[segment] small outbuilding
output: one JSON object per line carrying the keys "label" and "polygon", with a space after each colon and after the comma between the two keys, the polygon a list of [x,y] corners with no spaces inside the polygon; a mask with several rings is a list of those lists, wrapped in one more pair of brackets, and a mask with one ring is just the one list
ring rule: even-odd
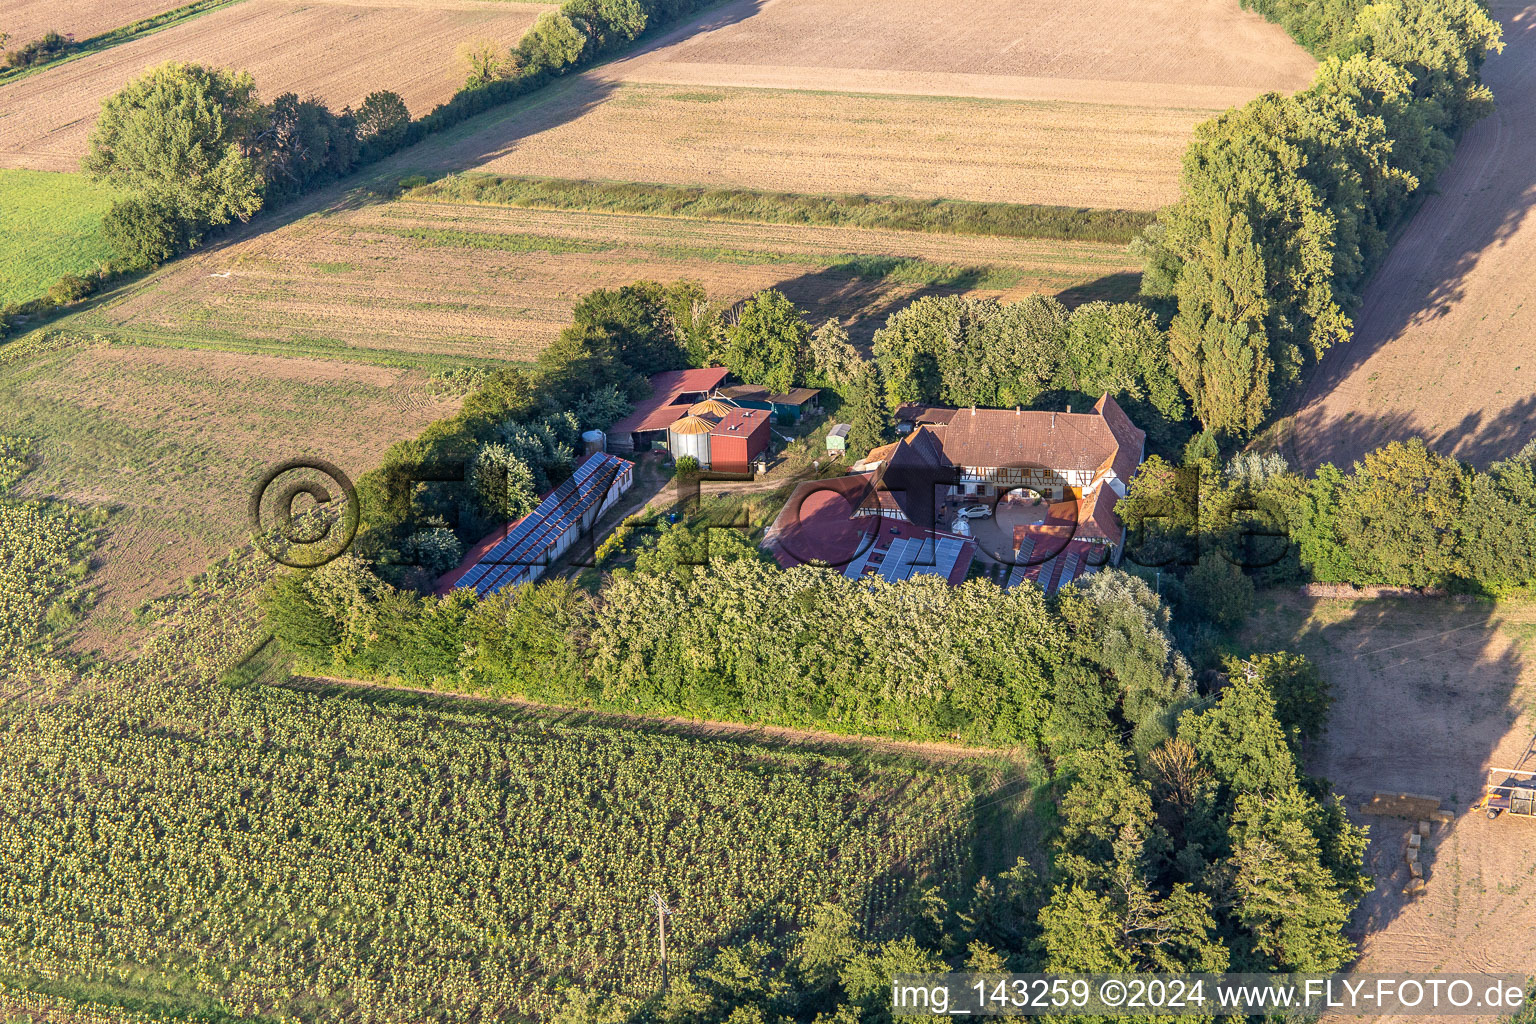
{"label": "small outbuilding", "polygon": [[749,474],[752,461],[769,447],[770,436],[769,415],[767,411],[747,408],[738,408],[732,410],[715,424],[709,434],[709,468],[717,472]]}
{"label": "small outbuilding", "polygon": [[826,441],[826,449],[829,454],[841,454],[847,450],[847,441],[851,428],[851,424],[845,423],[837,423],[829,430]]}

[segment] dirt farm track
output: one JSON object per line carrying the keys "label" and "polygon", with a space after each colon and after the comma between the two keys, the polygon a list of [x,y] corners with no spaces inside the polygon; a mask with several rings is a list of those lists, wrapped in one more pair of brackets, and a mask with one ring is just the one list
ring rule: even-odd
{"label": "dirt farm track", "polygon": [[1315,372],[1299,404],[1292,436],[1292,455],[1307,468],[1327,460],[1343,466],[1386,441],[1418,435],[1440,450],[1481,465],[1516,452],[1536,434],[1536,298],[1530,287],[1536,267],[1536,220],[1531,209],[1536,193],[1536,4],[1496,0],[1491,7],[1503,26],[1506,49],[1486,64],[1483,76],[1495,95],[1496,111],[1467,130],[1449,167],[1366,290],[1353,342],[1332,349]]}

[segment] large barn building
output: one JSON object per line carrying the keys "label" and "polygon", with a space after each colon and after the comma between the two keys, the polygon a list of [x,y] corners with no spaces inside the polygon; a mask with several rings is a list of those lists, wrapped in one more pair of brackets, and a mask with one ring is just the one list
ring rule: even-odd
{"label": "large barn building", "polygon": [[729,371],[722,367],[704,368],[662,372],[649,377],[652,395],[636,403],[631,413],[613,425],[608,432],[608,447],[621,451],[643,451],[666,439],[668,428],[687,415],[691,407],[706,400],[727,378]]}
{"label": "large barn building", "polygon": [[[850,477],[801,485],[776,521],[765,541],[781,564],[815,561],[838,563],[826,553],[839,552],[852,565],[864,540],[837,523],[840,514],[853,522],[896,523],[935,533],[962,522],[959,507],[984,504],[990,529],[1006,528],[992,556],[1012,566],[1009,585],[1031,579],[1048,592],[1121,556],[1126,531],[1113,510],[1145,455],[1145,432],[1136,427],[1107,393],[1086,413],[969,408],[961,409],[907,406],[898,411],[902,440],[870,452]],[[954,530],[968,530],[969,519]],[[830,492],[813,499],[814,491]]]}

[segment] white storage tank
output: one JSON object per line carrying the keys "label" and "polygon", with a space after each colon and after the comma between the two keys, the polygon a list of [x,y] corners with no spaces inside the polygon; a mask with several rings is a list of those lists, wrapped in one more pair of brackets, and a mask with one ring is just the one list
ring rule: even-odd
{"label": "white storage tank", "polygon": [[689,415],[673,423],[668,429],[669,448],[674,459],[691,456],[697,460],[701,469],[707,469],[710,465],[710,433],[714,425],[708,420],[701,417]]}
{"label": "white storage tank", "polygon": [[600,430],[594,429],[583,432],[581,438],[583,445],[583,456],[606,451],[606,434]]}

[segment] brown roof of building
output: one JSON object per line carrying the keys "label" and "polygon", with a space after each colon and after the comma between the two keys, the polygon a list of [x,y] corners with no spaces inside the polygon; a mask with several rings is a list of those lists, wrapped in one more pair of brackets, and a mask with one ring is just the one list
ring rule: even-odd
{"label": "brown roof of building", "polygon": [[976,467],[1041,466],[1060,471],[1094,471],[1109,462],[1121,445],[1103,416],[1096,413],[1087,414],[983,409],[960,409],[946,426],[925,429],[941,432],[944,453],[954,465]]}
{"label": "brown roof of building", "polygon": [[1092,495],[1079,503],[1077,537],[1085,539],[1102,539],[1117,544],[1122,540],[1123,527],[1113,511],[1119,497],[1110,487],[1100,485]]}
{"label": "brown roof of building", "polygon": [[783,567],[806,563],[845,564],[858,553],[860,541],[866,535],[865,525],[853,517],[872,485],[868,476],[853,475],[805,482],[798,485],[764,536],[764,544]]}
{"label": "brown roof of building", "polygon": [[[940,540],[959,542],[958,554],[946,577],[952,586],[964,582],[975,552],[974,541],[945,532],[882,516],[853,517],[871,483],[869,476],[854,475],[800,483],[765,535],[763,544],[785,569],[804,563],[823,564],[843,572],[862,555],[870,555],[862,577],[880,575],[883,568],[905,569],[901,577],[922,571],[939,553],[936,543]],[[935,546],[918,550],[913,562],[890,563],[889,555],[894,543],[915,540],[930,542]]]}
{"label": "brown roof of building", "polygon": [[901,442],[892,442],[892,443],[871,449],[861,461],[867,465],[871,465],[888,460]]}
{"label": "brown roof of building", "polygon": [[893,445],[874,475],[875,488],[865,500],[865,507],[888,511],[899,510],[913,522],[929,526],[936,523],[936,486],[953,482],[953,466],[946,458],[938,436],[929,427],[920,427]]}
{"label": "brown roof of building", "polygon": [[1144,449],[1146,433],[1134,425],[1115,400],[1107,392],[1093,408],[1101,415],[1118,442],[1119,448],[1113,460],[1113,467],[1117,477],[1123,484],[1127,484],[1140,462]]}
{"label": "brown roof of building", "polygon": [[636,404],[632,412],[609,428],[610,435],[664,430],[687,414],[691,401],[684,401],[684,396],[707,393],[717,388],[730,372],[724,367],[705,368],[663,372],[649,377],[652,394]]}
{"label": "brown roof of building", "polygon": [[760,426],[768,422],[768,414],[765,410],[734,408],[716,424],[710,432],[712,436],[727,434],[735,436],[742,436],[751,434]]}
{"label": "brown roof of building", "polygon": [[901,404],[893,416],[899,422],[908,422],[916,424],[947,424],[959,410],[946,407],[939,407],[910,402]]}
{"label": "brown roof of building", "polygon": [[800,406],[820,395],[820,389],[800,387],[791,388],[787,393],[771,393],[765,386],[744,384],[722,388],[718,391],[722,397],[735,400],[746,400],[765,401],[774,404]]}

